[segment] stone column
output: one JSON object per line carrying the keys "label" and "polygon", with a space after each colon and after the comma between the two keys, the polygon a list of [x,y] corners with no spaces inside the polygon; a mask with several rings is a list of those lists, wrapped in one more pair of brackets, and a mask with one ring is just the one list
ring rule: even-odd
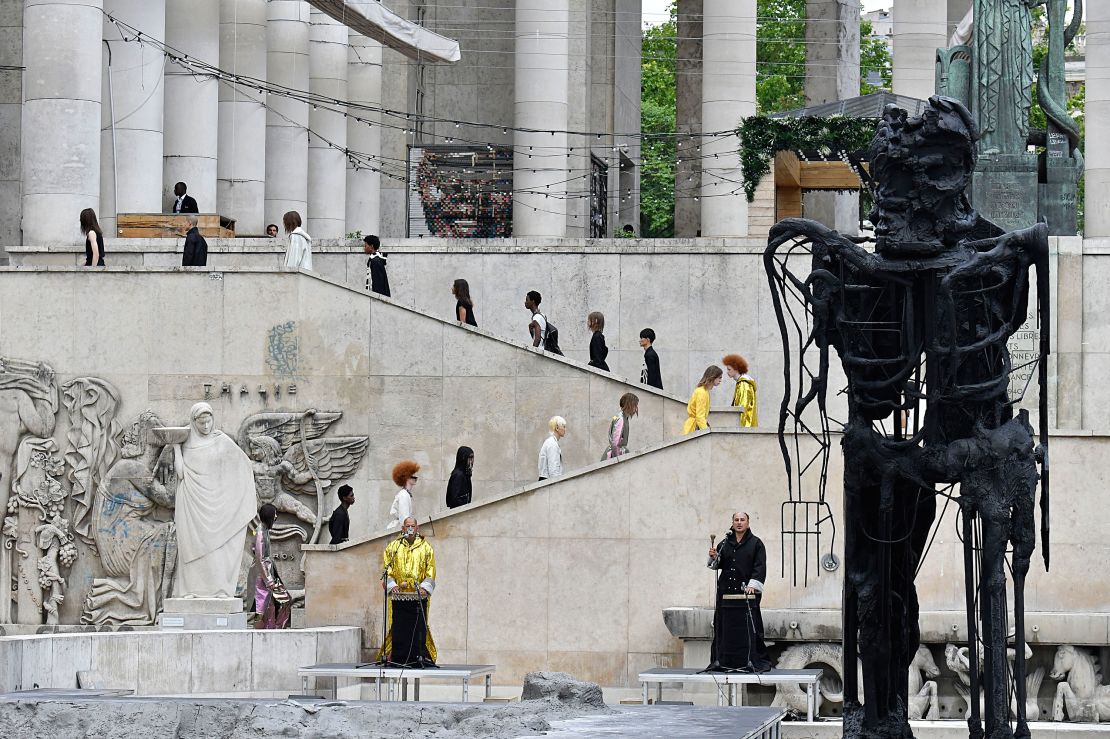
{"label": "stone column", "polygon": [[676,112],[676,160],[674,237],[691,238],[700,235],[701,223],[701,202],[695,199],[701,189],[702,152],[700,139],[702,106],[702,43],[703,27],[702,20],[703,0],[678,0],[677,9]]}
{"label": "stone column", "polygon": [[[265,212],[265,220],[281,226],[283,213],[292,210],[299,212],[304,222],[308,219],[308,140],[309,104],[278,95],[268,95],[267,106]],[[309,85],[309,5],[301,0],[269,0],[267,7],[267,79],[269,83],[306,91]]]}
{"label": "stone column", "polygon": [[[105,18],[103,25],[104,39],[108,48],[103,76],[103,93],[101,145],[101,204],[100,223],[105,235],[116,234],[116,213],[162,211],[164,82],[165,56],[155,48],[135,41],[133,33],[123,32]],[[105,12],[157,40],[165,39],[166,19],[166,0],[104,0]]]}
{"label": "stone column", "polygon": [[4,156],[0,156],[0,265],[6,264],[7,256],[5,245],[17,245],[21,243],[20,225],[22,200],[20,142],[23,90],[21,68],[23,64],[22,43],[23,21],[23,0],[0,0],[0,37],[9,39],[0,49],[0,64],[9,68],[0,72],[0,151],[4,151]]}
{"label": "stone column", "polygon": [[[805,83],[806,106],[810,106],[852,98],[860,95],[860,0],[806,0],[806,57],[807,67]],[[858,233],[859,211],[859,193],[810,192],[803,195],[805,216],[846,234],[853,235]]]}
{"label": "stone column", "polygon": [[[169,61],[165,69],[165,95],[163,205],[167,211],[171,210],[175,199],[173,191],[176,181],[184,181],[188,186],[188,194],[196,199],[200,213],[215,213],[217,209],[216,182],[217,178],[219,83],[215,78],[198,77],[187,67]],[[219,67],[220,27],[219,0],[193,0],[188,3],[172,0],[166,4],[166,44],[191,57]]]}
{"label": "stone column", "polygon": [[79,243],[78,213],[87,206],[99,210],[102,35],[102,0],[25,0],[23,24],[23,88],[21,153],[22,157],[22,225],[24,245]]}
{"label": "stone column", "polygon": [[[308,156],[308,209],[311,216],[306,227],[313,238],[341,238],[345,235],[346,175],[347,158],[344,153],[347,146],[347,120],[337,106],[313,106],[310,112],[310,130]],[[313,94],[340,101],[347,100],[348,27],[313,9],[310,16],[310,90]]]}
{"label": "stone column", "polygon": [[[1086,3],[1086,120],[1090,122],[1101,122],[1110,119],[1110,3],[1102,2]],[[1090,238],[1101,238],[1110,237],[1110,137],[1094,135],[1087,138],[1085,154],[1085,237]]]}
{"label": "stone column", "polygon": [[894,0],[892,16],[893,24],[892,36],[893,52],[893,93],[926,100],[935,93],[935,68],[936,48],[947,47],[947,7],[936,0]]}
{"label": "stone column", "polygon": [[[756,45],[756,0],[703,0],[702,127],[704,133],[733,131],[742,119],[755,114]],[[748,204],[742,188],[738,142],[736,135],[726,134],[721,136],[703,139],[702,152],[701,220],[703,236],[746,236],[748,232]]]}
{"label": "stone column", "polygon": [[568,79],[570,18],[568,0],[517,0],[515,12],[515,91],[514,126],[538,130],[534,133],[516,132],[514,138],[514,184],[513,237],[562,237],[566,235],[566,184],[568,165]]}
{"label": "stone column", "polygon": [[[369,159],[367,167],[360,164],[357,170],[348,162],[346,173],[346,228],[351,231],[361,231],[364,235],[379,234],[381,227],[381,174],[377,171],[383,164],[380,159]],[[383,53],[381,44],[351,31],[348,36],[348,101],[382,108],[382,61]],[[382,153],[380,113],[353,109],[351,117],[347,119],[347,145],[353,151],[380,157]],[[355,120],[355,116],[371,123]]]}
{"label": "stone column", "polygon": [[[264,219],[266,118],[263,93],[254,88],[219,84],[218,156],[217,165],[217,206],[220,213],[236,219],[236,233],[242,235],[259,235],[264,233],[266,223]],[[220,7],[220,66],[230,72],[264,80],[267,72],[266,45],[266,0],[222,0]]]}

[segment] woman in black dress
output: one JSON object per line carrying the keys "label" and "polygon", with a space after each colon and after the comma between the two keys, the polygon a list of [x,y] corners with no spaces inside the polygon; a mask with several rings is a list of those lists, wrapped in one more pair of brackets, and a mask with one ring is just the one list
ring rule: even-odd
{"label": "woman in black dress", "polygon": [[476,319],[474,313],[473,302],[470,295],[468,282],[464,279],[455,279],[453,284],[452,291],[457,300],[456,309],[456,321],[476,327],[477,327]]}
{"label": "woman in black dress", "polygon": [[605,320],[603,314],[599,312],[591,312],[587,319],[587,327],[592,333],[590,344],[590,357],[589,366],[606,371],[610,371],[606,361],[608,352],[603,333]]}
{"label": "woman in black dress", "polygon": [[91,208],[87,208],[81,211],[79,218],[81,230],[85,238],[85,249],[86,257],[85,266],[105,266],[104,257],[104,241],[102,231],[99,225],[95,211]]}

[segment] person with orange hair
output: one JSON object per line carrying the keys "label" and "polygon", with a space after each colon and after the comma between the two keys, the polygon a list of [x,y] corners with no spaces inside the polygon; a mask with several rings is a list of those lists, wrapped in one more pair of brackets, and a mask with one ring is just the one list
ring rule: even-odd
{"label": "person with orange hair", "polygon": [[404,460],[395,465],[392,471],[392,478],[395,484],[400,488],[395,497],[390,510],[390,519],[386,529],[393,529],[400,528],[402,522],[409,517],[414,517],[412,502],[412,491],[418,479],[417,473],[421,470],[419,464],[412,460]]}
{"label": "person with orange hair", "polygon": [[736,380],[732,406],[740,408],[740,426],[751,428],[758,426],[756,381],[747,374],[749,367],[747,361],[739,354],[728,354],[722,360],[730,379]]}

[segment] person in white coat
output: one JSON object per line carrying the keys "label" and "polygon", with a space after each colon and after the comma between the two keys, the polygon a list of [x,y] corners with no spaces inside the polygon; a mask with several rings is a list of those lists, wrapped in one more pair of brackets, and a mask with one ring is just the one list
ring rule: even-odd
{"label": "person in white coat", "polygon": [[283,222],[285,230],[288,235],[288,244],[285,262],[285,267],[290,268],[312,270],[312,240],[302,227],[302,220],[300,214],[295,211],[289,211],[283,215]]}
{"label": "person in white coat", "polygon": [[404,460],[395,465],[392,471],[392,479],[400,488],[396,494],[390,510],[390,519],[386,529],[398,529],[406,518],[414,516],[413,510],[412,491],[418,479],[419,466],[414,460]]}
{"label": "person in white coat", "polygon": [[563,468],[559,440],[566,435],[566,420],[559,416],[554,416],[549,421],[550,434],[541,447],[538,462],[538,477],[540,481],[550,478],[561,476],[563,472]]}

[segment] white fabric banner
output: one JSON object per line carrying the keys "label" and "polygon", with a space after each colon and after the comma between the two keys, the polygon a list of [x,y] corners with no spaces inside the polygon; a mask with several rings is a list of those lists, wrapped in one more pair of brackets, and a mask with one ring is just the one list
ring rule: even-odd
{"label": "white fabric banner", "polygon": [[417,24],[401,18],[380,3],[372,1],[326,0],[308,0],[309,4],[356,32],[376,41],[414,60],[428,62],[454,63],[462,59],[459,42],[435,33]]}

